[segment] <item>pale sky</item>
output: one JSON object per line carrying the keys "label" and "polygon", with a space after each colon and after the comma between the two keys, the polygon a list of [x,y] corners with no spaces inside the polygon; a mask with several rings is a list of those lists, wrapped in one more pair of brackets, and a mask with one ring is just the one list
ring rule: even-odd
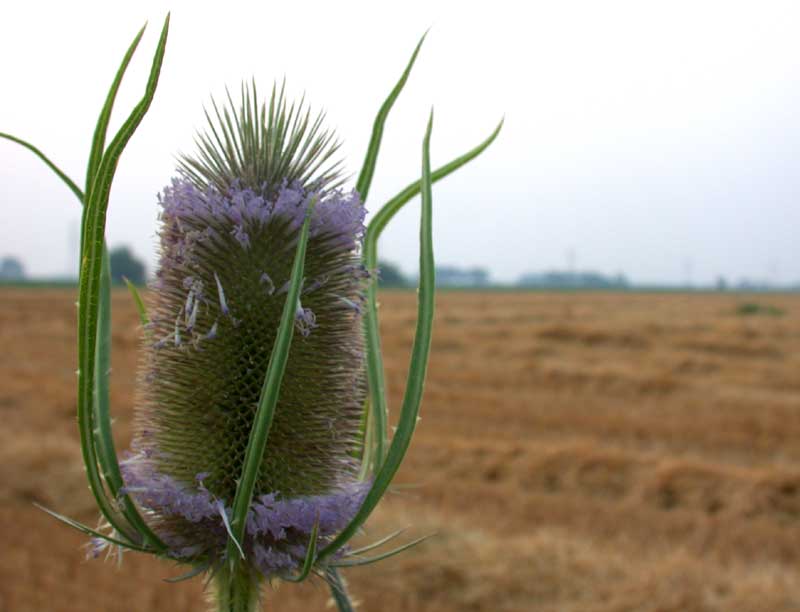
{"label": "pale sky", "polygon": [[[398,77],[421,33],[432,27],[411,77],[389,120],[367,209],[373,210],[420,174],[421,143],[429,108],[434,105],[433,165],[443,164],[483,140],[505,114],[505,129],[485,155],[434,187],[435,250],[438,264],[488,267],[496,280],[512,281],[524,272],[567,267],[568,253],[574,251],[577,268],[624,274],[637,282],[710,282],[718,276],[800,282],[800,36],[800,4],[793,2],[597,2],[405,2],[50,2],[4,3],[0,11],[0,129],[32,141],[82,185],[94,122],[125,48],[145,19],[151,23],[124,82],[111,129],[117,127],[141,94],[163,16],[172,9],[172,26],[159,88],[150,111],[122,157],[112,195],[107,233],[110,246],[126,244],[155,267],[156,195],[174,174],[174,153],[192,150],[194,132],[203,126],[202,108],[209,98],[254,76],[264,92],[285,75],[290,94],[305,94],[313,109],[324,109],[341,139],[348,172],[358,173],[376,111]],[[20,256],[31,276],[63,275],[70,269],[79,211],[71,193],[27,150],[0,140],[0,255]],[[413,274],[417,259],[418,203],[412,203],[383,235],[380,255]]]}

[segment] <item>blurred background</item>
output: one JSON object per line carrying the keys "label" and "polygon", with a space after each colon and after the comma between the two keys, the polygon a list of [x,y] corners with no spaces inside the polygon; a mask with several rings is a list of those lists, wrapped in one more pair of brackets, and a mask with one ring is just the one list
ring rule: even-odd
{"label": "blurred background", "polygon": [[[436,532],[439,536],[398,558],[347,574],[364,610],[528,610],[538,612],[800,611],[800,252],[799,245],[800,47],[796,32],[800,8],[793,2],[546,2],[473,4],[411,1],[396,5],[354,2],[290,4],[142,2],[127,6],[96,2],[16,4],[2,9],[0,129],[33,142],[81,184],[94,123],[124,50],[145,19],[151,23],[122,86],[112,131],[139,99],[163,14],[172,9],[170,40],[155,103],[122,157],[112,194],[107,233],[114,273],[145,286],[157,263],[158,194],[175,174],[175,155],[192,151],[195,132],[204,127],[203,107],[253,77],[265,96],[276,79],[327,117],[340,136],[347,172],[358,173],[375,114],[425,29],[431,28],[409,82],[390,116],[367,209],[373,211],[420,174],[421,140],[431,104],[435,109],[432,155],[435,167],[477,145],[505,117],[504,130],[486,154],[433,188],[438,294],[431,368],[418,432],[394,489],[369,526],[372,538],[410,524],[414,535]],[[0,580],[0,610],[195,610],[202,607],[202,580],[170,586],[160,580],[181,570],[129,554],[122,563],[84,560],[83,539],[32,507],[35,501],[93,525],[97,516],[85,485],[75,424],[75,285],[79,239],[79,207],[71,194],[28,150],[0,140],[0,365]],[[415,317],[418,202],[411,202],[383,235],[381,309],[391,405],[396,413],[402,394]],[[113,411],[119,449],[129,444],[141,328],[130,296],[121,288],[114,293]],[[277,610],[325,609],[324,584],[280,588],[267,599]]]}

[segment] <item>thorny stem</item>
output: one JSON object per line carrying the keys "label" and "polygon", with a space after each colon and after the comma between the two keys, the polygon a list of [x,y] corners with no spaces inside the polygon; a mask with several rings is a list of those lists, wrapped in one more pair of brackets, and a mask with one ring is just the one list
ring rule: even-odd
{"label": "thorny stem", "polygon": [[215,578],[215,612],[254,612],[258,609],[261,578],[257,572],[240,563],[236,563],[232,569],[230,564],[224,563]]}
{"label": "thorny stem", "polygon": [[326,575],[334,601],[338,608],[339,612],[354,612],[354,608],[347,591],[346,584],[339,573],[337,569],[330,566],[326,572]]}

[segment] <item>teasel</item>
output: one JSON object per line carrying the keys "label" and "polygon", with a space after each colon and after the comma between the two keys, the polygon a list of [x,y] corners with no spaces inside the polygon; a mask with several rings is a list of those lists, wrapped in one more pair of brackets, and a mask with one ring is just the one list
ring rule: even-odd
{"label": "teasel", "polygon": [[[160,261],[148,310],[133,285],[129,284],[145,330],[132,449],[120,462],[112,439],[108,386],[110,363],[110,271],[104,239],[109,193],[119,158],[154,97],[166,46],[170,15],[166,16],[144,96],[107,146],[107,127],[118,89],[145,28],[138,33],[123,59],[100,114],[91,147],[84,192],[33,144],[1,132],[0,136],[26,146],[56,172],[83,204],[78,312],[78,423],[87,478],[103,519],[97,530],[46,509],[50,514],[90,536],[92,554],[111,547],[153,554],[189,566],[188,573],[168,581],[178,581],[206,572],[213,580],[212,601],[217,611],[244,612],[257,609],[265,583],[280,580],[298,582],[316,575],[325,580],[340,611],[353,608],[339,570],[381,560],[419,543],[424,537],[372,557],[400,531],[356,550],[348,545],[385,493],[404,456],[417,423],[431,339],[434,281],[431,217],[431,184],[473,159],[495,140],[503,121],[483,143],[432,173],[429,156],[432,114],[422,143],[422,176],[379,209],[365,228],[365,206],[387,116],[404,86],[425,37],[418,44],[404,72],[377,114],[363,166],[353,190],[344,191],[336,137],[323,127],[324,115],[312,116],[303,103],[289,105],[283,89],[274,87],[268,104],[260,103],[255,83],[242,86],[240,104],[213,105],[207,130],[197,136],[198,153],[180,157],[177,177],[161,193]],[[378,237],[394,215],[415,195],[422,194],[418,315],[406,389],[393,437],[388,439],[387,408],[378,330],[376,288]]]}

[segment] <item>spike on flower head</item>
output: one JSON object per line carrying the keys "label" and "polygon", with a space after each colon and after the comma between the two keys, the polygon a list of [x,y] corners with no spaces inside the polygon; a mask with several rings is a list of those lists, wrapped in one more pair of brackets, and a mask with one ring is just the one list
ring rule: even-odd
{"label": "spike on flower head", "polygon": [[359,432],[365,396],[364,343],[360,310],[350,306],[362,300],[367,281],[359,266],[365,210],[356,192],[345,193],[331,186],[337,178],[331,171],[315,174],[313,169],[330,156],[332,137],[298,107],[286,108],[283,93],[273,95],[268,116],[257,107],[254,88],[243,87],[241,108],[215,109],[219,122],[209,132],[235,144],[233,153],[207,136],[200,137],[198,158],[183,157],[180,175],[161,194],[160,258],[141,380],[142,386],[133,456],[122,464],[127,490],[152,516],[154,527],[174,558],[208,563],[222,558],[229,533],[230,514],[266,372],[287,294],[295,249],[304,220],[311,214],[305,265],[306,289],[295,307],[295,335],[248,518],[241,554],[264,576],[290,571],[301,565],[316,521],[321,545],[349,522],[359,506],[367,487],[357,480]]}
{"label": "spike on flower head", "polygon": [[233,188],[248,188],[275,196],[282,184],[298,184],[313,190],[330,190],[341,185],[341,162],[332,160],[340,145],[333,132],[323,129],[324,114],[320,113],[314,119],[302,100],[297,104],[288,105],[284,86],[273,86],[269,105],[259,102],[256,85],[242,83],[240,104],[236,107],[228,91],[227,96],[229,107],[221,110],[212,98],[213,116],[206,110],[209,123],[208,131],[197,135],[198,152],[195,156],[181,155],[178,169],[190,182],[203,191],[210,185],[223,195]]}

